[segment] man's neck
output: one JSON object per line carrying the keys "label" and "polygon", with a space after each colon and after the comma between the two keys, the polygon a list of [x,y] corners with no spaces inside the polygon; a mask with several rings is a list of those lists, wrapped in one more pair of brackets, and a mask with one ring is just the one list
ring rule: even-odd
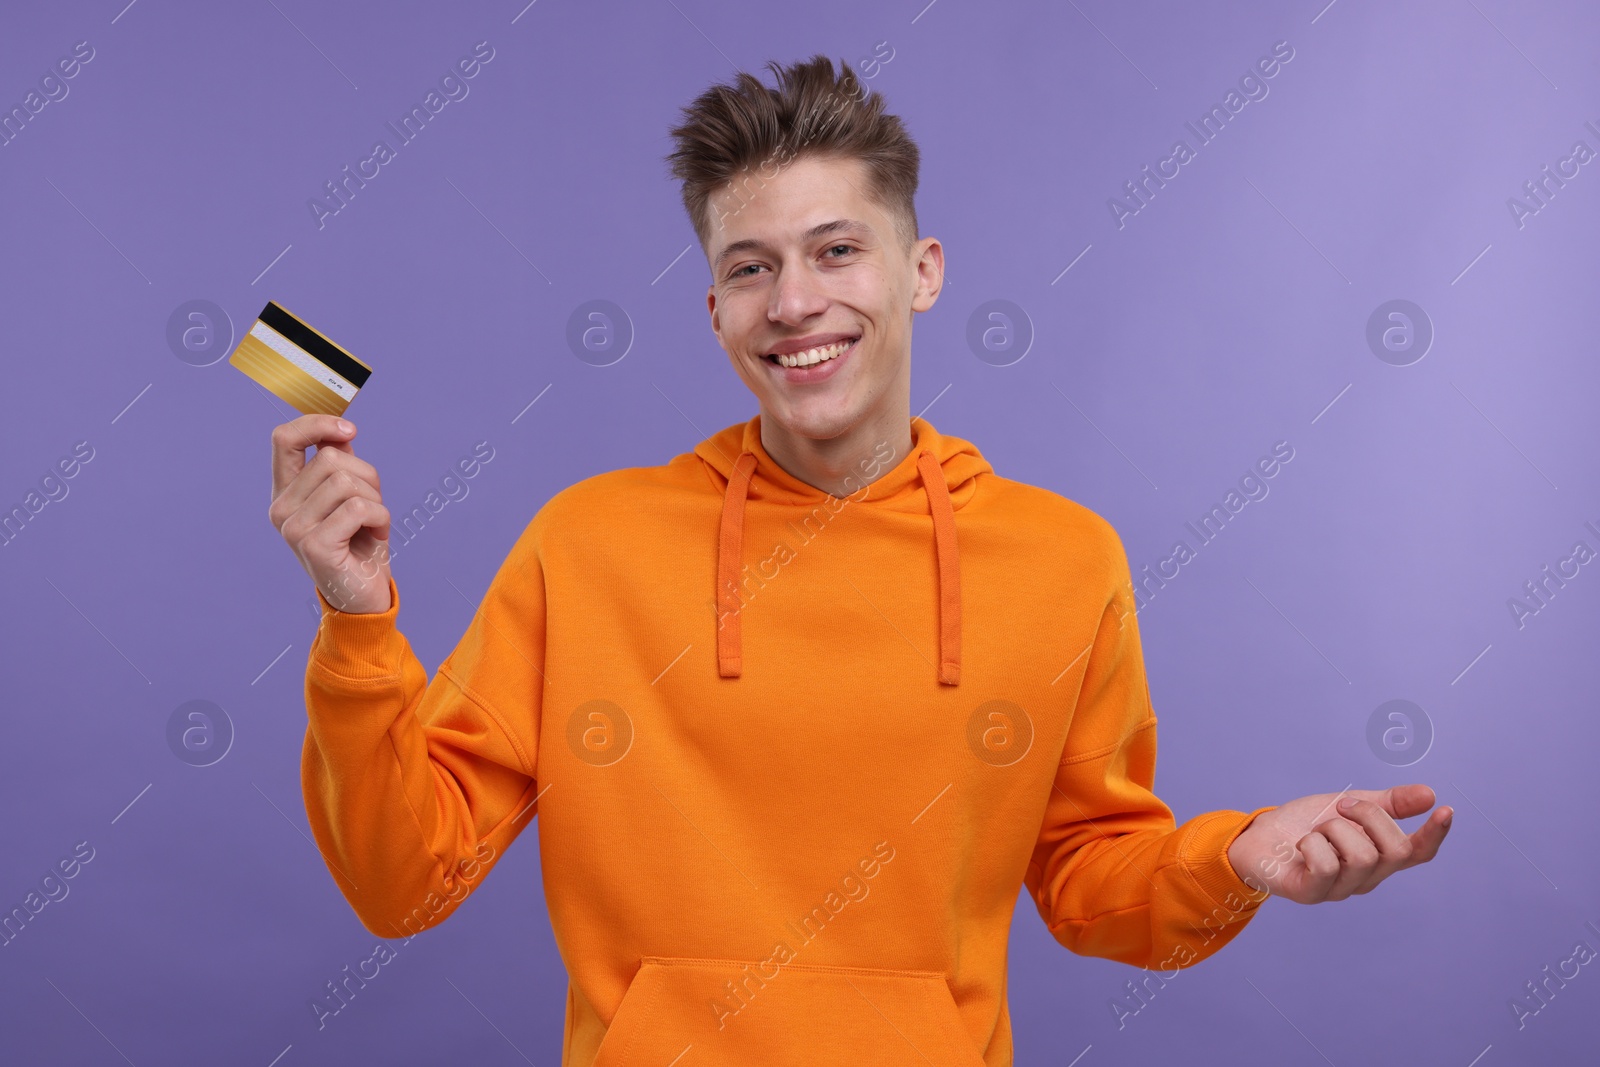
{"label": "man's neck", "polygon": [[[913,443],[908,403],[864,420],[852,429],[833,438],[820,440],[792,434],[764,415],[761,421],[761,444],[768,454],[785,471],[807,484],[838,497],[843,497],[857,492],[884,474],[908,454]],[[873,461],[880,447],[885,441],[892,447],[894,460],[887,464]]]}

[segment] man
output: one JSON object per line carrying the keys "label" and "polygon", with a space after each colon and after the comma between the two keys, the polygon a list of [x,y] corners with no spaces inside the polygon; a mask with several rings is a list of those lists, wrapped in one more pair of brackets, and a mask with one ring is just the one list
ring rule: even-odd
{"label": "man", "polygon": [[311,824],[336,881],[369,931],[396,938],[444,920],[537,813],[547,906],[570,977],[562,1064],[1011,1064],[1005,952],[1013,906],[1025,884],[1055,939],[1072,951],[1168,971],[1200,961],[1237,935],[1269,894],[1308,904],[1367,892],[1394,871],[1432,859],[1450,823],[1444,807],[1409,837],[1395,822],[1433,807],[1426,785],[1308,796],[1271,808],[1203,813],[1180,825],[1152,790],[1156,741],[1125,553],[1110,524],[1059,494],[999,477],[970,442],[942,434],[909,410],[912,315],[934,306],[944,274],[941,243],[916,234],[917,148],[880,99],[821,56],[776,71],[776,91],[745,73],[687,107],[671,160],[710,269],[709,325],[760,409],[661,466],[604,472],[558,492],[533,516],[492,581],[469,629],[431,681],[400,631],[377,472],[350,450],[354,428],[329,416],[307,415],[275,428],[273,521],[317,583],[324,615],[307,664],[303,789]]}

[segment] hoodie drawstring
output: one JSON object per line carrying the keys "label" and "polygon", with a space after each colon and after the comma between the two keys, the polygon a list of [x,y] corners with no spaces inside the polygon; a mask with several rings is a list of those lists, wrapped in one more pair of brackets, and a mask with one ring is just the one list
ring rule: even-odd
{"label": "hoodie drawstring", "polygon": [[743,517],[750,478],[756,465],[756,455],[746,450],[737,459],[725,490],[719,538],[717,580],[718,665],[720,677],[739,677],[742,669],[742,648],[740,624],[739,580],[742,563]]}
{"label": "hoodie drawstring", "polygon": [[924,448],[919,454],[917,463],[928,499],[934,527],[939,575],[940,682],[951,685],[959,684],[960,673],[961,609],[959,563],[953,510],[941,464],[932,451]]}
{"label": "hoodie drawstring", "polygon": [[[737,459],[725,489],[718,547],[717,584],[717,636],[719,677],[739,677],[742,672],[742,645],[740,623],[739,580],[742,567],[743,517],[749,484],[757,463],[755,453],[745,450]],[[917,466],[926,493],[935,534],[939,592],[939,682],[951,685],[960,684],[961,607],[959,565],[954,513],[941,464],[933,451],[924,448],[918,455]]]}

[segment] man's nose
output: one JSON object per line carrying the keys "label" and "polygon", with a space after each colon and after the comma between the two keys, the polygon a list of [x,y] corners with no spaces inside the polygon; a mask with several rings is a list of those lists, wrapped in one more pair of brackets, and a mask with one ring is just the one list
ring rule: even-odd
{"label": "man's nose", "polygon": [[773,287],[769,310],[769,318],[778,321],[798,323],[825,309],[827,302],[818,280],[803,268],[781,266]]}

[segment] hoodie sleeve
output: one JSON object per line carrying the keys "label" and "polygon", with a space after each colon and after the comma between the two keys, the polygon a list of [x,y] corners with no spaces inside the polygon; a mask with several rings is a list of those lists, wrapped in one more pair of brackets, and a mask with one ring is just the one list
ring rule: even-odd
{"label": "hoodie sleeve", "polygon": [[1046,926],[1059,943],[1075,953],[1113,959],[1136,966],[1168,970],[1195,964],[1231,941],[1255,914],[1266,895],[1247,886],[1225,855],[1232,840],[1267,806],[1248,813],[1229,810],[1209,812],[1176,826],[1172,811],[1153,793],[1157,720],[1151,709],[1126,558],[1112,534],[1120,580],[1102,610],[1074,712],[1025,881]]}
{"label": "hoodie sleeve", "polygon": [[396,624],[400,596],[391,577],[389,611],[371,614],[340,613],[318,592],[323,614],[309,654],[305,688],[308,723],[301,764],[302,791],[315,840],[335,880],[367,930],[382,937],[404,937],[442,922],[486,876],[488,868],[535,817],[538,727],[544,684],[545,591],[538,559],[525,534],[497,572],[465,633],[431,680]]}

